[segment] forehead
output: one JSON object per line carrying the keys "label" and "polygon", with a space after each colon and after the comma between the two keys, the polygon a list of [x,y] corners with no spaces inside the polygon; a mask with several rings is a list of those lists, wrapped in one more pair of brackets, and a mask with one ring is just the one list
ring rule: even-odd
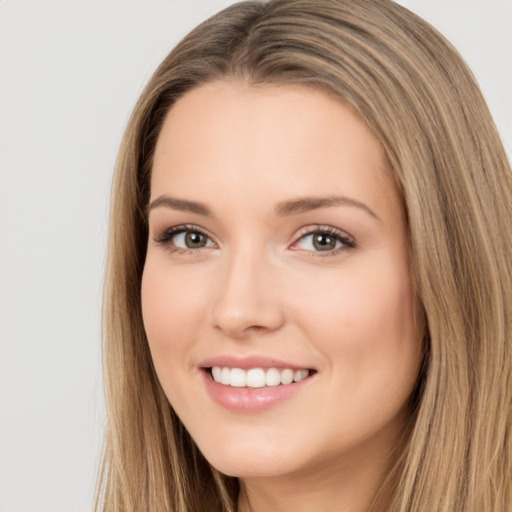
{"label": "forehead", "polygon": [[256,88],[243,82],[219,81],[203,85],[190,91],[178,100],[167,115],[157,143],[153,162],[151,199],[166,193],[192,193],[206,200],[209,193],[235,194],[248,188],[266,198],[275,197],[276,202],[285,193],[291,196],[342,194],[359,199],[363,193],[376,205],[386,199],[386,193],[397,194],[383,148],[371,131],[345,103],[318,89],[300,85],[268,85]]}

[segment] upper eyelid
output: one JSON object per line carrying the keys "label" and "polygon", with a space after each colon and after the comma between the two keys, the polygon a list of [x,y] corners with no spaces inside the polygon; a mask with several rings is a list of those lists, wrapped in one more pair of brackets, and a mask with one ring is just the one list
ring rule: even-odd
{"label": "upper eyelid", "polygon": [[301,228],[297,231],[294,237],[296,241],[297,240],[305,236],[319,232],[327,232],[327,233],[339,236],[341,238],[345,238],[349,239],[354,242],[355,242],[354,236],[344,230],[328,225],[324,225],[316,224]]}

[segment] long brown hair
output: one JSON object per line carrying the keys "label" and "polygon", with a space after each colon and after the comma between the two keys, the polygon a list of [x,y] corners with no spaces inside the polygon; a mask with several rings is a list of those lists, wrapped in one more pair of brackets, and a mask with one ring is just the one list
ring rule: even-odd
{"label": "long brown hair", "polygon": [[147,239],[145,208],[147,204],[153,151],[166,113],[180,96],[200,84],[229,76],[254,84],[287,83],[321,88],[352,107],[373,131],[384,147],[403,199],[408,219],[412,276],[426,318],[426,356],[414,404],[408,441],[392,479],[391,491],[378,494],[374,510],[400,512],[506,512],[512,504],[512,313],[512,174],[497,132],[475,80],[455,49],[431,27],[406,9],[386,0],[276,0],[266,3],[254,1],[235,4],[197,27],[173,50],[156,71],[138,101],[128,125],[119,154],[113,186],[108,260],[104,300],[104,361],[108,422],[96,507],[98,511],[234,512],[238,491],[237,480],[222,476],[204,460],[170,406],[156,377],[142,323],[140,289]]}

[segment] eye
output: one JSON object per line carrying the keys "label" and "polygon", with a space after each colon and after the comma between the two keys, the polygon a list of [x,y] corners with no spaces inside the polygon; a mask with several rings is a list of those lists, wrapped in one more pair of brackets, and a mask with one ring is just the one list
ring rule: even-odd
{"label": "eye", "polygon": [[293,244],[291,248],[308,251],[329,253],[336,252],[345,248],[353,248],[355,245],[353,238],[347,234],[337,229],[330,227],[318,227],[318,228],[303,235]]}
{"label": "eye", "polygon": [[179,233],[175,234],[172,238],[173,245],[180,248],[189,249],[196,249],[206,247],[211,242],[206,235],[203,234],[203,233],[191,231],[186,231]]}
{"label": "eye", "polygon": [[185,251],[203,249],[201,248],[215,247],[216,245],[209,236],[196,227],[190,226],[179,226],[167,229],[159,236],[155,238],[155,241],[160,244],[168,246],[171,251]]}

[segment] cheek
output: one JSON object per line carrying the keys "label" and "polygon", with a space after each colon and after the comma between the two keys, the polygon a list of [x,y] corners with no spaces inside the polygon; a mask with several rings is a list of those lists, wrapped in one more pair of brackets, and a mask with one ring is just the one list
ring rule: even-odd
{"label": "cheek", "polygon": [[169,269],[150,260],[146,264],[143,275],[141,289],[142,310],[144,325],[150,348],[157,372],[162,364],[171,365],[181,362],[185,354],[185,350],[193,340],[197,338],[197,330],[200,318],[204,316],[205,295],[199,280],[191,282],[183,272],[169,272]]}
{"label": "cheek", "polygon": [[375,387],[389,384],[395,387],[399,381],[412,387],[417,377],[422,356],[421,341],[421,327],[415,315],[414,299],[408,271],[403,265],[376,265],[372,264],[343,272],[334,279],[316,282],[315,288],[302,295],[296,316],[315,341],[316,346],[348,388],[353,389],[362,385],[371,386],[373,381]]}

